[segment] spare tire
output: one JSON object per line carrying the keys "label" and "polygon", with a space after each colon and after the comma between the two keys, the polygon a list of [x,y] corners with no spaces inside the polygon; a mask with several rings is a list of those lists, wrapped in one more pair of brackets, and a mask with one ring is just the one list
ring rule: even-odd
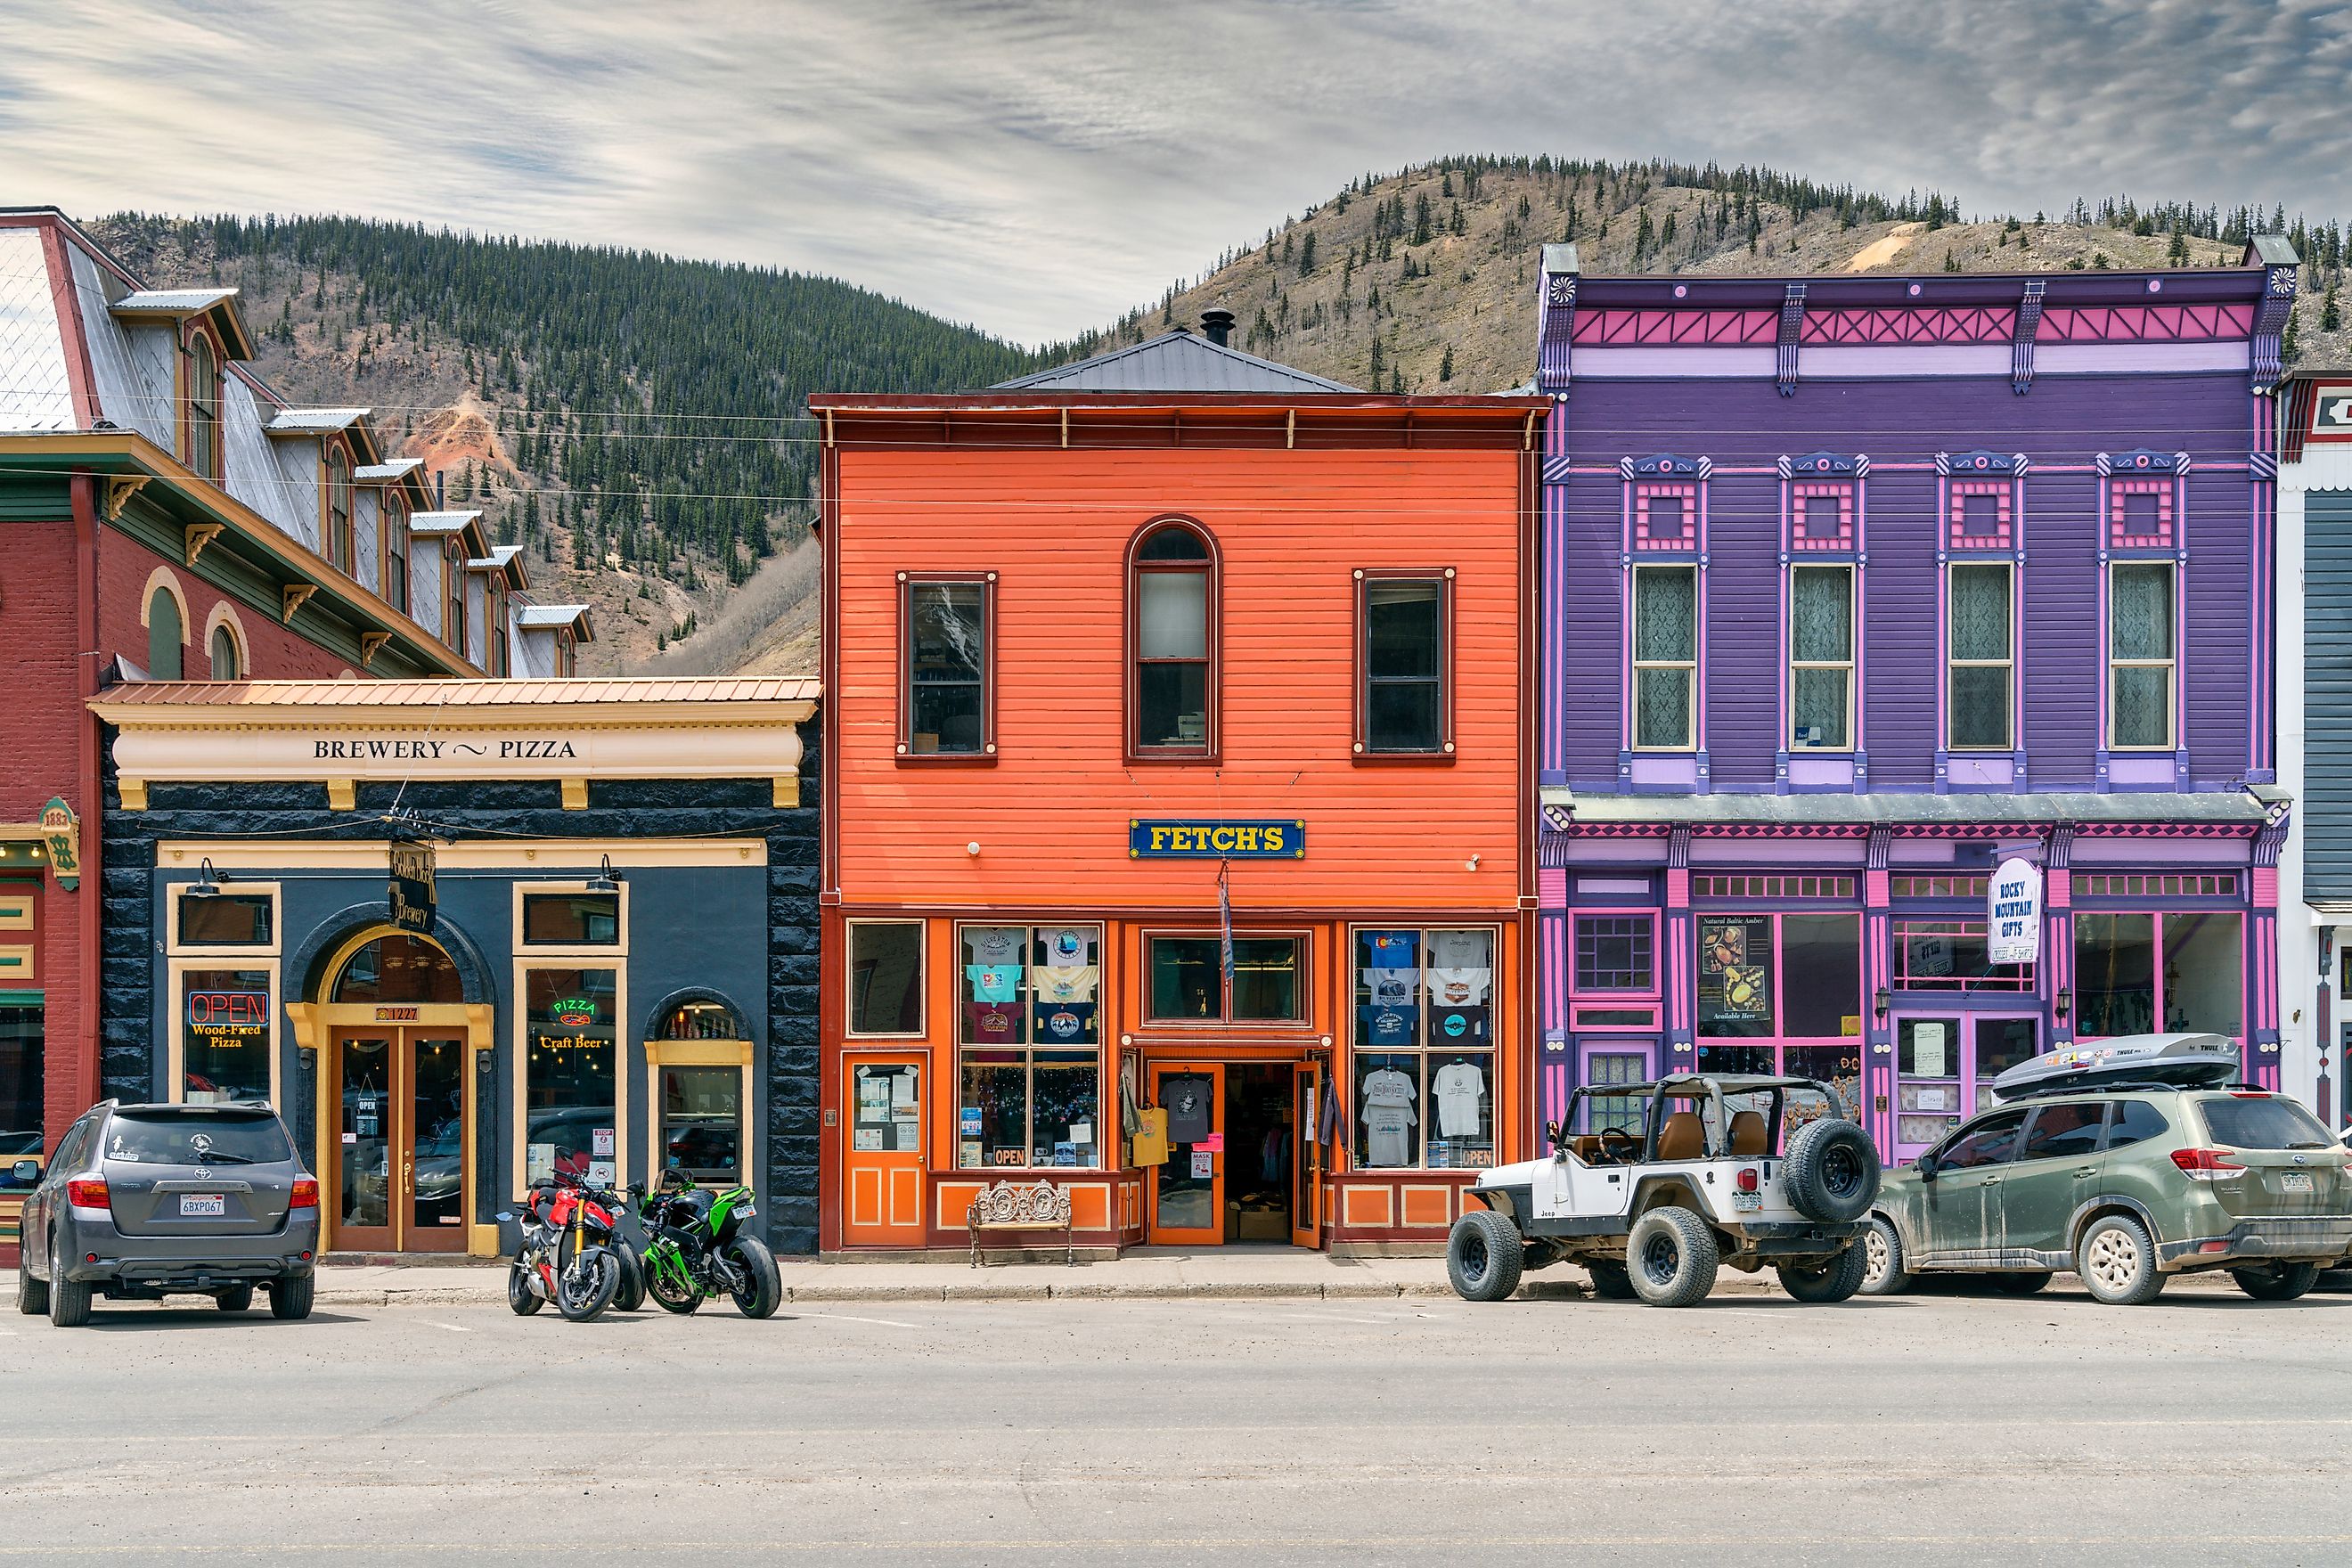
{"label": "spare tire", "polygon": [[1783,1184],[1792,1205],[1811,1220],[1829,1223],[1851,1223],[1865,1216],[1879,1192],[1882,1171],[1878,1154],[1866,1131],[1855,1122],[1843,1120],[1820,1120],[1803,1126],[1790,1141],[1784,1164]]}

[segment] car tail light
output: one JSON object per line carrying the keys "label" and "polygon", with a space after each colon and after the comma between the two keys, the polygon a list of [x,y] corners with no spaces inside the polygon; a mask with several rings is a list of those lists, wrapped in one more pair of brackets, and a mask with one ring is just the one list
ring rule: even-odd
{"label": "car tail light", "polygon": [[1743,1168],[1735,1173],[1734,1184],[1738,1191],[1751,1193],[1758,1191],[1759,1184],[1759,1173],[1753,1168]]}
{"label": "car tail light", "polygon": [[2274,1097],[2268,1091],[2240,1090],[2231,1092],[2231,1098],[2245,1100],[2267,1100]]}
{"label": "car tail light", "polygon": [[315,1209],[319,1207],[320,1198],[318,1181],[311,1178],[298,1178],[293,1184],[289,1205],[290,1209]]}
{"label": "car tail light", "polygon": [[68,1184],[68,1194],[69,1205],[75,1207],[101,1209],[110,1207],[110,1202],[108,1183],[102,1178],[83,1178],[70,1180]]}
{"label": "car tail light", "polygon": [[2189,1148],[2172,1151],[2170,1157],[2177,1167],[2192,1179],[2209,1182],[2232,1180],[2243,1175],[2245,1168],[2221,1150]]}

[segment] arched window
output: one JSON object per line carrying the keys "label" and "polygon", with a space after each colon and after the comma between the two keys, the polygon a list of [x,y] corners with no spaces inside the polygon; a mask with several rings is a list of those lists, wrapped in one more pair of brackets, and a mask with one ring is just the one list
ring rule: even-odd
{"label": "arched window", "polygon": [[328,457],[326,537],[324,552],[331,563],[348,574],[355,573],[354,554],[352,542],[351,474],[348,456],[340,446],[331,446]]}
{"label": "arched window", "polygon": [[185,634],[179,600],[167,589],[158,586],[152,593],[148,608],[148,674],[154,679],[175,680],[184,678],[183,650]]}
{"label": "arched window", "polygon": [[188,466],[201,477],[220,479],[220,431],[221,411],[220,371],[216,354],[209,337],[199,331],[191,340],[189,360],[189,410]]}
{"label": "arched window", "polygon": [[394,489],[388,487],[383,490],[381,510],[381,527],[383,552],[381,579],[385,601],[404,615],[410,612],[408,512],[406,500]]}
{"label": "arched window", "polygon": [[508,657],[508,620],[504,588],[494,576],[488,582],[486,593],[486,673],[492,678],[504,679],[510,674]]}
{"label": "arched window", "polygon": [[244,674],[240,651],[234,632],[226,623],[214,626],[209,641],[209,663],[211,679],[222,680],[241,679]]}
{"label": "arched window", "polygon": [[334,981],[329,999],[335,1003],[394,1004],[439,1004],[465,1002],[462,980],[451,960],[438,945],[422,937],[389,932],[370,941],[351,954]]}
{"label": "arched window", "polygon": [[1213,542],[1205,532],[1189,522],[1169,521],[1148,529],[1132,546],[1129,563],[1129,670],[1128,699],[1129,753],[1141,757],[1213,758],[1217,750],[1217,563]]}
{"label": "arched window", "polygon": [[442,638],[446,646],[463,658],[470,658],[467,631],[465,571],[465,557],[462,547],[455,543],[445,544],[443,577],[445,597]]}

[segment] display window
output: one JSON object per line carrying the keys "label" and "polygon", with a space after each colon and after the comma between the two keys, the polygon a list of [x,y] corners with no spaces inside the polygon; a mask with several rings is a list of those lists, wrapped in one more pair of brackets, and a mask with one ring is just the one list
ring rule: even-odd
{"label": "display window", "polygon": [[[1863,1018],[1862,917],[1857,913],[1789,913],[1702,914],[1697,918],[1696,1068],[1701,1072],[1806,1077],[1833,1085],[1851,1112],[1860,1104]],[[1828,1108],[1800,1098],[1784,1110],[1783,1133]]]}
{"label": "display window", "polygon": [[672,1005],[657,1021],[645,1049],[653,1079],[653,1169],[680,1172],[697,1183],[731,1185],[748,1179],[753,1145],[743,1110],[751,1099],[753,1042],[740,1012],[713,993]]}
{"label": "display window", "polygon": [[618,945],[622,936],[620,894],[580,891],[521,893],[522,942],[527,946],[583,947]]}
{"label": "display window", "polygon": [[1359,1168],[1485,1168],[1494,1164],[1495,1150],[1496,932],[1492,929],[1360,928],[1353,932],[1354,995],[1353,1104],[1355,1121],[1354,1160]]}
{"label": "display window", "polygon": [[2074,914],[2073,1012],[2076,1037],[2090,1038],[2163,1031],[2209,1032],[2243,1040],[2244,916],[2238,911],[2115,912],[2079,910]]}
{"label": "display window", "polygon": [[1093,1051],[966,1049],[961,1053],[958,1134],[958,1165],[968,1169],[998,1166],[1093,1168],[1101,1164],[1100,1052]]}
{"label": "display window", "polygon": [[198,895],[184,890],[176,901],[175,952],[227,948],[271,948],[275,943],[275,892],[215,892]]}
{"label": "display window", "polygon": [[1101,927],[1091,924],[1022,925],[964,925],[958,928],[960,1040],[966,1045],[1092,1047],[1100,1041]]}
{"label": "display window", "polygon": [[2035,986],[2035,966],[1990,963],[1985,920],[1938,920],[1897,918],[1894,923],[1894,984],[1899,990],[1975,990],[2032,993]]}
{"label": "display window", "polygon": [[1233,963],[1229,976],[1223,959],[1223,939],[1213,933],[1199,935],[1153,935],[1145,939],[1149,1017],[1155,1022],[1189,1023],[1219,1022],[1293,1023],[1305,1021],[1307,940],[1299,936],[1236,936],[1232,939]]}
{"label": "display window", "polygon": [[919,921],[852,921],[846,924],[846,1033],[860,1037],[916,1037],[924,1033],[925,922]]}
{"label": "display window", "polygon": [[1899,1016],[1895,1022],[1895,1156],[1906,1159],[1947,1134],[1969,1116],[1990,1108],[1996,1102],[1990,1087],[2000,1074],[2032,1058],[2042,1047],[2040,1018],[2022,1015],[1946,1014]]}
{"label": "display window", "polygon": [[275,1041],[278,984],[278,887],[274,884],[241,884],[228,889],[209,875],[202,881],[173,888],[168,930],[169,1051],[167,1097],[184,1103],[278,1102],[279,1089]]}
{"label": "display window", "polygon": [[1101,1077],[1102,927],[1090,922],[1042,925],[964,925],[958,927],[960,1040],[957,1155],[958,1167],[1095,1168],[1102,1163]]}
{"label": "display window", "polygon": [[619,1130],[616,1083],[615,1023],[620,1002],[618,972],[611,967],[531,967],[524,971],[524,1024],[527,1044],[523,1092],[525,1110],[525,1180],[535,1181],[561,1173],[578,1176],[604,1186],[616,1184]]}

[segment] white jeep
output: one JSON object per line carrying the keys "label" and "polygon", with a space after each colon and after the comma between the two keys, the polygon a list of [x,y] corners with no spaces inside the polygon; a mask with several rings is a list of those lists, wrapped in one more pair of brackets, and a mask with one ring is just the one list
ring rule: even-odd
{"label": "white jeep", "polygon": [[1566,1261],[1588,1269],[1596,1295],[1665,1306],[1690,1306],[1708,1295],[1721,1263],[1752,1273],[1769,1263],[1790,1295],[1807,1303],[1844,1301],[1861,1286],[1866,1258],[1858,1242],[1880,1183],[1881,1161],[1865,1130],[1851,1120],[1832,1086],[1798,1078],[1690,1074],[1645,1084],[1590,1086],[1576,1090],[1564,1120],[1547,1128],[1552,1157],[1487,1171],[1470,1190],[1486,1206],[1467,1210],[1452,1228],[1447,1253],[1449,1281],[1466,1300],[1491,1301],[1509,1298],[1525,1269]]}

